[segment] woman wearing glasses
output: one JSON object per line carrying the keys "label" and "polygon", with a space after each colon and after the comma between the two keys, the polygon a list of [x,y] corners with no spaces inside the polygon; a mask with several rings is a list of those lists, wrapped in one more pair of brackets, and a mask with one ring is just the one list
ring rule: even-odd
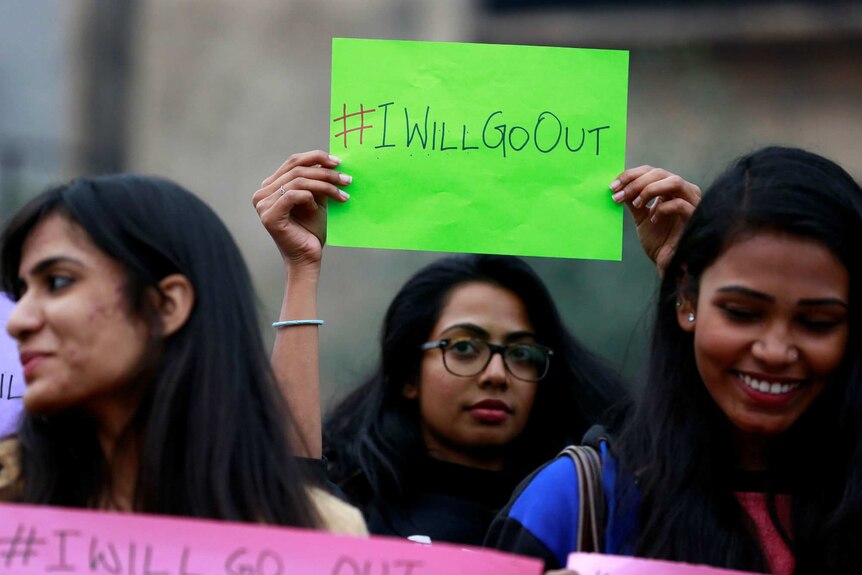
{"label": "woman wearing glasses", "polygon": [[402,288],[388,308],[382,331],[381,361],[375,373],[332,410],[325,427],[325,452],[331,463],[330,475],[364,511],[372,532],[480,545],[494,515],[518,484],[538,463],[580,437],[610,403],[623,395],[617,380],[568,334],[543,283],[521,259],[502,256],[466,255],[443,258],[418,271]]}
{"label": "woman wearing glasses", "polygon": [[[386,312],[381,339],[381,361],[373,374],[332,410],[325,424],[323,452],[329,460],[330,476],[364,512],[371,532],[479,545],[496,511],[503,506],[516,485],[536,466],[579,438],[610,404],[625,397],[620,381],[568,333],[545,286],[527,264],[515,257],[470,255],[446,257],[418,271],[401,289]],[[256,191],[253,200],[262,221],[282,253],[288,273],[281,318],[287,320],[316,317],[316,288],[325,233],[326,201],[348,201],[342,187],[350,183],[350,176],[334,170],[340,160],[321,151],[293,155]],[[291,405],[313,405],[317,400],[317,348],[316,326],[290,325],[277,333],[272,362]],[[640,228],[649,253],[662,254],[661,245],[674,239],[670,216],[658,226]],[[300,423],[310,457],[321,454],[319,421],[314,421],[316,410],[310,409]],[[644,171],[638,185],[656,184],[659,193],[670,174]],[[675,207],[668,201],[658,214]]]}

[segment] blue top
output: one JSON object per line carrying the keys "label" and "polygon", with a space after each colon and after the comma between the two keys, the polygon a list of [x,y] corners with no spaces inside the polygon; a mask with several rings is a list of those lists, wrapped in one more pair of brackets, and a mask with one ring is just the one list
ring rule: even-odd
{"label": "blue top", "polygon": [[[580,501],[577,474],[574,459],[564,455],[544,465],[520,484],[509,503],[492,522],[484,545],[506,551],[538,557],[545,561],[547,570],[566,566],[568,554],[576,550]],[[633,550],[631,546],[637,527],[638,495],[633,479],[627,475],[620,476],[618,460],[611,454],[607,441],[603,439],[598,446],[602,464],[601,482],[607,505],[602,553],[631,555]]]}

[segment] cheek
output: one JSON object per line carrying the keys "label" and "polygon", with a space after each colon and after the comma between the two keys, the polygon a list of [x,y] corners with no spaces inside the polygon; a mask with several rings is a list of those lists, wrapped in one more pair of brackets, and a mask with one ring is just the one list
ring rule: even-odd
{"label": "cheek", "polygon": [[95,304],[90,310],[88,316],[88,321],[93,322],[98,322],[104,320],[111,320],[117,317],[122,310],[117,304]]}
{"label": "cheek", "polygon": [[424,419],[432,417],[437,413],[449,411],[458,405],[458,399],[465,382],[469,380],[468,378],[459,378],[450,374],[445,368],[439,358],[426,358],[421,365],[419,383],[418,396],[420,403],[420,410]]}
{"label": "cheek", "polygon": [[727,341],[727,338],[717,335],[711,331],[702,329],[695,333],[694,344],[694,348],[695,358],[698,370],[703,378],[717,370],[721,370],[723,365],[731,354],[732,349],[735,347],[732,341]]}
{"label": "cheek", "polygon": [[699,370],[723,370],[731,367],[749,351],[753,339],[746,331],[730,325],[718,318],[705,314],[702,321],[698,318],[698,324],[694,333],[694,350]]}
{"label": "cheek", "polygon": [[846,351],[848,337],[846,333],[842,333],[814,345],[808,346],[803,350],[813,372],[822,377],[828,377],[840,367]]}
{"label": "cheek", "polygon": [[519,382],[516,391],[518,399],[518,402],[525,418],[529,417],[531,411],[536,398],[537,393],[536,384],[521,385],[528,382]]}
{"label": "cheek", "polygon": [[71,369],[82,377],[98,381],[122,383],[124,379],[132,375],[140,367],[148,348],[148,330],[139,322],[135,322],[130,319],[124,308],[109,305],[102,308],[91,308],[89,313],[95,313],[92,320],[82,325],[77,337],[70,337],[65,348],[66,359]]}

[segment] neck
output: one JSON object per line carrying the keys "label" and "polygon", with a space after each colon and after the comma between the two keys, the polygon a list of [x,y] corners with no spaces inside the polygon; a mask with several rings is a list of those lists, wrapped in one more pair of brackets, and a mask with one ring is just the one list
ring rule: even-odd
{"label": "neck", "polygon": [[97,504],[98,508],[128,511],[133,510],[135,488],[138,466],[139,437],[129,434],[129,426],[133,414],[126,412],[115,412],[111,416],[98,418],[101,422],[97,431],[97,435],[106,463],[108,476]]}
{"label": "neck", "polygon": [[491,449],[487,448],[472,450],[466,450],[462,448],[453,448],[426,438],[427,455],[434,459],[445,462],[488,471],[501,471],[505,466],[506,460],[502,449]]}
{"label": "neck", "polygon": [[768,454],[771,441],[767,435],[745,433],[735,428],[733,438],[737,456],[737,468],[749,471],[761,471],[768,468]]}
{"label": "neck", "polygon": [[452,456],[451,454],[443,454],[429,449],[428,456],[437,460],[468,467],[490,471],[499,471],[504,468],[505,462],[503,458],[489,458],[485,459],[467,455]]}

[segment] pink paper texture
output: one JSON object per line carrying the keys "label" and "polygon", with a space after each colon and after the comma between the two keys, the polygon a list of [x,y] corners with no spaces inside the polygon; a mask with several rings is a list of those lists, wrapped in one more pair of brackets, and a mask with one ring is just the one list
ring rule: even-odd
{"label": "pink paper texture", "polygon": [[752,573],[677,562],[661,561],[611,555],[604,555],[588,553],[571,553],[568,558],[567,568],[575,571],[580,575],[752,575]]}
{"label": "pink paper texture", "polygon": [[14,304],[0,292],[0,437],[14,433],[17,429],[23,410],[21,397],[24,392],[25,385],[18,354],[17,343],[7,333],[6,326]]}
{"label": "pink paper texture", "polygon": [[535,575],[542,573],[541,561],[494,551],[440,544],[427,545],[386,537],[357,538],[333,535],[313,530],[141,515],[4,504],[0,506],[0,572],[4,575],[78,574],[115,575]]}

